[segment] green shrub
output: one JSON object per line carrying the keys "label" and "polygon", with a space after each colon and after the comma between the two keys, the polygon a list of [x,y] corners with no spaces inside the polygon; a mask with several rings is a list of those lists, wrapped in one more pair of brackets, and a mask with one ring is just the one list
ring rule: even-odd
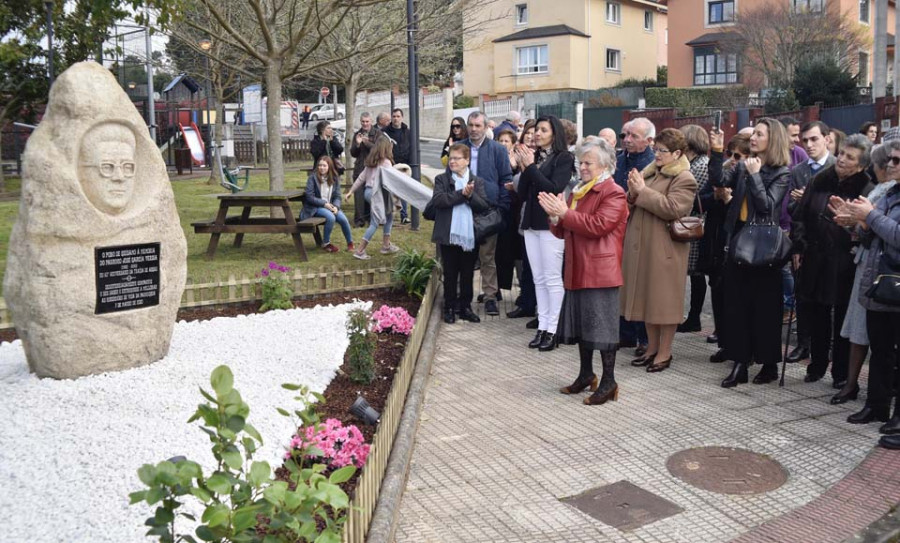
{"label": "green shrub", "polygon": [[399,287],[404,289],[407,293],[421,299],[423,296],[433,269],[436,264],[435,259],[415,250],[410,250],[400,253],[395,260],[395,267],[393,270],[393,276]]}
{"label": "green shrub", "polygon": [[[155,464],[145,464],[138,471],[139,478],[149,489],[130,493],[130,504],[145,502],[150,506],[157,505],[154,514],[144,523],[151,528],[146,534],[164,543],[207,541],[257,543],[293,543],[298,542],[339,543],[350,499],[338,485],[350,479],[357,469],[351,465],[334,471],[327,477],[322,473],[327,467],[319,462],[307,467],[305,458],[322,456],[322,451],[312,448],[291,452],[284,465],[290,471],[289,482],[273,480],[271,466],[266,461],[253,461],[253,455],[263,441],[257,430],[247,422],[250,410],[233,385],[233,373],[224,364],[212,372],[210,382],[215,395],[199,390],[208,402],[200,404],[188,422],[202,421],[201,428],[209,437],[218,467],[210,474],[204,474],[198,463],[182,458],[168,460]],[[298,385],[284,384],[284,388],[300,392],[295,399],[303,402],[304,408],[291,414],[282,409],[277,410],[284,416],[299,418],[299,426],[319,425],[312,398],[324,403],[324,397]],[[178,511],[183,501],[191,496],[207,505],[198,523],[193,515]],[[194,534],[176,533],[175,520],[179,516],[197,524]],[[265,529],[258,533],[259,517],[268,519]],[[316,523],[321,518],[322,529]]]}
{"label": "green shrub", "polygon": [[746,106],[749,100],[749,92],[747,88],[742,86],[725,86],[727,87],[703,88],[645,88],[646,107],[651,108],[677,108],[679,116],[687,116],[698,115],[706,113],[708,108],[730,109]]}
{"label": "green shrub", "polygon": [[797,110],[800,106],[792,88],[772,88],[767,95],[764,109],[767,114],[771,114]]}
{"label": "green shrub", "polygon": [[806,106],[821,102],[829,104],[852,102],[858,98],[857,83],[857,78],[846,70],[841,68],[836,61],[830,59],[825,61],[805,63],[796,69],[793,87],[795,91],[796,97],[800,104]]}
{"label": "green shrub", "polygon": [[347,360],[350,379],[355,382],[365,384],[371,383],[375,377],[375,366],[374,355],[376,344],[375,334],[369,331],[371,319],[369,311],[362,309],[353,309],[348,314],[348,326],[349,344],[347,354]]}
{"label": "green shrub", "polygon": [[462,109],[474,107],[476,102],[475,98],[471,96],[463,95],[459,95],[454,97],[453,106],[457,109]]}

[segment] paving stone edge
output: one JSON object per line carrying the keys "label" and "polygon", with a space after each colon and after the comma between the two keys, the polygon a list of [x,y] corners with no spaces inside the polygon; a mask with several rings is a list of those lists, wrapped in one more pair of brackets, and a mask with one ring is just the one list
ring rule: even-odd
{"label": "paving stone edge", "polygon": [[861,530],[852,537],[845,539],[843,543],[888,543],[900,540],[900,504],[896,504],[892,509],[879,519]]}
{"label": "paving stone edge", "polygon": [[397,433],[395,438],[377,503],[366,539],[367,543],[389,543],[393,541],[399,518],[400,505],[403,495],[411,461],[419,419],[423,407],[425,392],[433,361],[438,332],[441,322],[441,312],[435,309],[442,298],[442,287],[435,294],[424,338],[417,359]]}

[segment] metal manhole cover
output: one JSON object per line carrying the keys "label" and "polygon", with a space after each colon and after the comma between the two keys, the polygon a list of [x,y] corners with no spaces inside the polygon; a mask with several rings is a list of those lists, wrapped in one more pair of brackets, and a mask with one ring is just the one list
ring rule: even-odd
{"label": "metal manhole cover", "polygon": [[769,456],[742,449],[723,447],[701,447],[681,451],[669,457],[667,461],[667,468],[672,475],[693,486],[716,493],[744,495],[765,493],[777,489],[787,481],[788,473],[780,464]]}
{"label": "metal manhole cover", "polygon": [[621,481],[592,489],[576,496],[562,499],[561,501],[606,524],[622,531],[629,531],[664,518],[670,517],[683,511],[681,507],[659,496],[626,481]]}

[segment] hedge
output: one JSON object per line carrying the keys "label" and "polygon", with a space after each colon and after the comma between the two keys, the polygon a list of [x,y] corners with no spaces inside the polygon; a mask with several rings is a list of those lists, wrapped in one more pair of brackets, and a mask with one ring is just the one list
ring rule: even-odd
{"label": "hedge", "polygon": [[702,114],[706,108],[715,107],[730,109],[736,107],[746,106],[749,99],[749,90],[743,86],[729,86],[725,87],[695,88],[645,88],[646,108],[676,108],[679,115],[688,116]]}

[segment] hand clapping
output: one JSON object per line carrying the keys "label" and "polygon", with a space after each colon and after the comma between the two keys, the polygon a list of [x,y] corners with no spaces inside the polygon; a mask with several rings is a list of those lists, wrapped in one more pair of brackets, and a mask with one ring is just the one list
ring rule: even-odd
{"label": "hand clapping", "polygon": [[517,160],[519,164],[523,169],[529,166],[534,163],[534,155],[533,151],[526,146],[522,144],[518,144],[515,148],[515,153]]}
{"label": "hand clapping", "polygon": [[834,196],[829,199],[829,208],[835,215],[835,222],[842,225],[852,225],[856,223],[864,223],[867,217],[874,207],[866,197],[860,197],[852,201],[845,201]]}
{"label": "hand clapping", "polygon": [[463,196],[467,198],[469,198],[473,192],[474,190],[474,182],[470,182],[465,185],[461,191]]}
{"label": "hand clapping", "polygon": [[633,168],[628,174],[627,183],[630,194],[636,197],[646,186],[646,184],[642,175],[637,169]]}
{"label": "hand clapping", "polygon": [[566,213],[568,209],[563,195],[559,194],[555,195],[547,192],[540,192],[538,195],[538,202],[547,214],[549,216],[562,218]]}

